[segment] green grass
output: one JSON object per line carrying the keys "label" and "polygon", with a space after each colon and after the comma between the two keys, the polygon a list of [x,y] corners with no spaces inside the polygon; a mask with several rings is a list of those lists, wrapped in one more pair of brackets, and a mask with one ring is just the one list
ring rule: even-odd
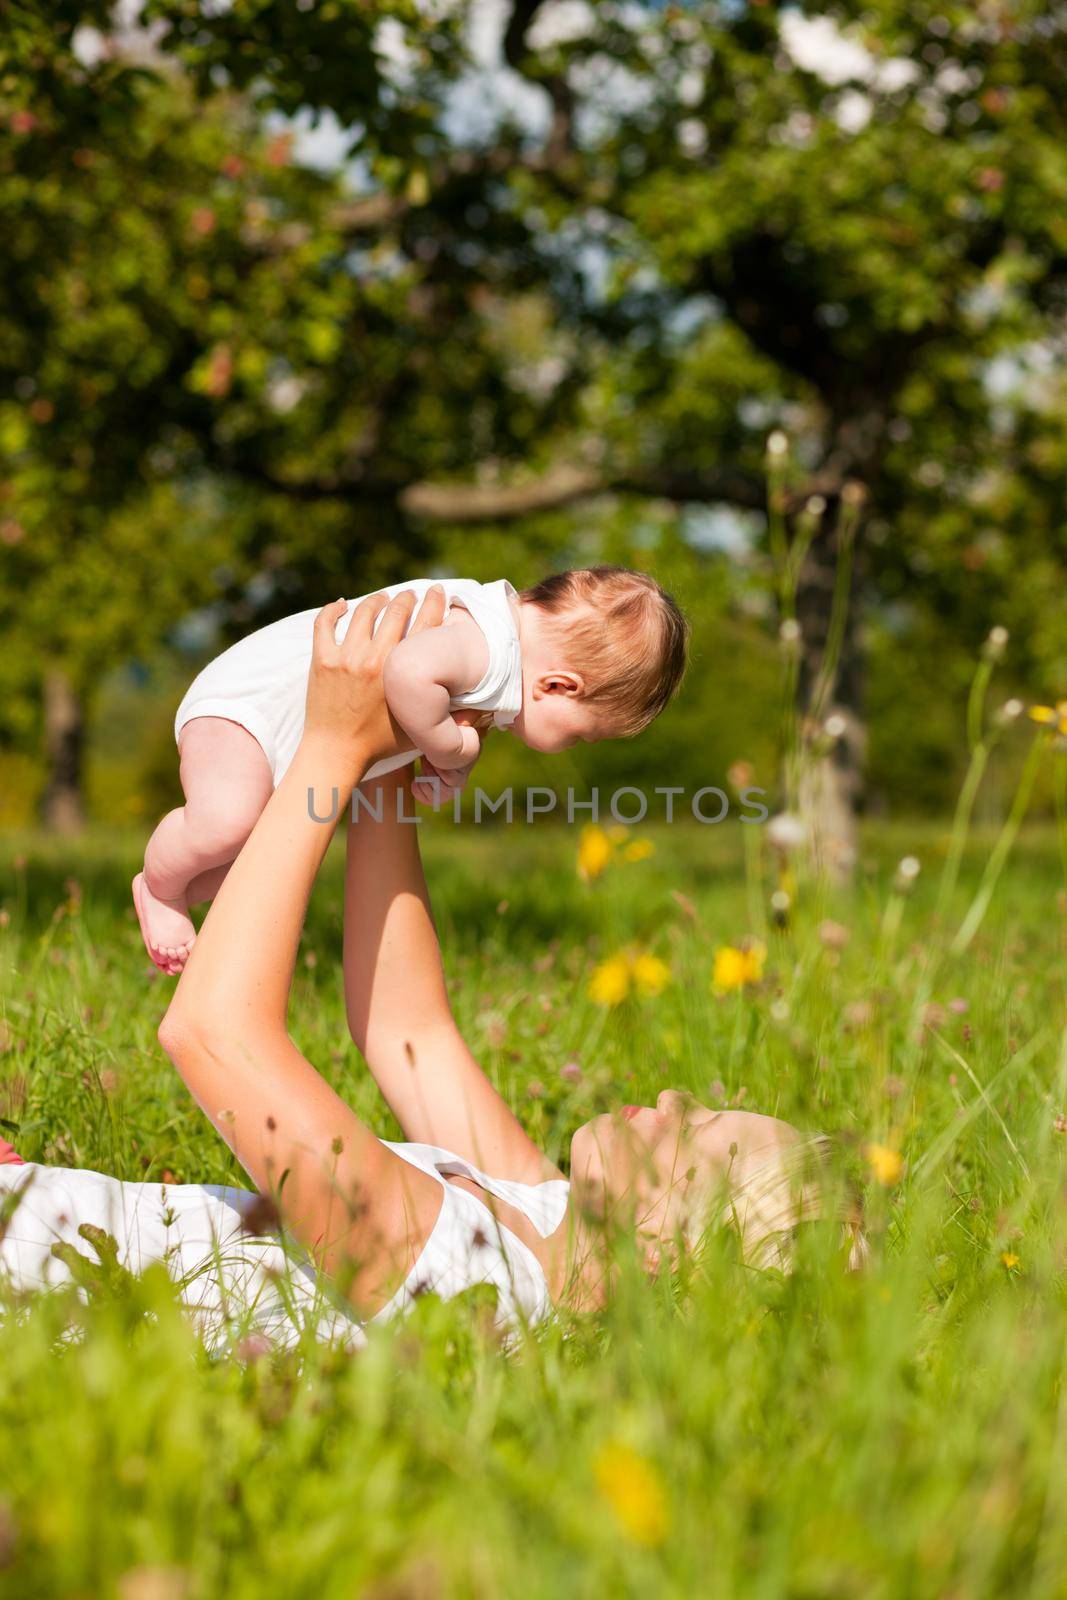
{"label": "green grass", "polygon": [[[63,1337],[63,1304],[45,1299],[0,1324],[0,1595],[133,1600],[489,1596],[940,1597],[1062,1595],[1067,1563],[1067,1139],[1054,1125],[1067,1106],[1067,920],[1061,859],[1052,833],[1024,834],[976,940],[959,961],[941,954],[975,887],[989,841],[976,840],[944,928],[931,924],[945,833],[928,825],[869,831],[856,891],[827,901],[802,886],[792,927],[769,934],[766,978],[757,991],[714,998],[708,982],[714,947],[752,932],[774,882],[746,883],[735,829],[659,829],[655,856],[583,886],[574,873],[574,837],[563,830],[428,829],[429,869],[461,1026],[532,1132],[561,1161],[575,1125],[618,1099],[641,1100],[672,1084],[841,1135],[841,1168],[866,1179],[865,1142],[899,1145],[907,1166],[896,1188],[865,1182],[872,1263],[860,1276],[843,1273],[835,1229],[810,1229],[791,1279],[748,1272],[722,1238],[684,1284],[624,1282],[606,1316],[547,1329],[510,1357],[497,1350],[475,1305],[428,1302],[354,1358],[316,1347],[251,1364],[205,1357],[159,1278],[91,1299],[75,1340]],[[2,871],[0,1106],[27,1157],[184,1181],[236,1179],[231,1158],[184,1094],[154,1038],[170,984],[150,975],[126,898],[140,840],[101,836],[78,846],[12,839]],[[396,1132],[346,1035],[339,971],[340,856],[332,855],[312,904],[291,1016],[299,1043],[383,1135]],[[636,942],[669,960],[674,980],[662,996],[600,1012],[584,992],[597,959]],[[925,865],[894,936],[885,921],[896,859],[911,850]],[[817,932],[829,915],[851,930],[838,953]]]}

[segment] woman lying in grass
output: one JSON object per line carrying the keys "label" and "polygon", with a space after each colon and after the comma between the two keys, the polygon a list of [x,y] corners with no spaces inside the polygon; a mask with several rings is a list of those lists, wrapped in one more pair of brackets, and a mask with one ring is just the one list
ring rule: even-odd
{"label": "woman lying in grass", "polygon": [[[210,910],[158,1035],[193,1096],[250,1176],[257,1191],[123,1182],[101,1174],[8,1161],[0,1167],[0,1274],[17,1293],[82,1280],[91,1251],[134,1273],[162,1260],[208,1342],[216,1346],[251,1325],[287,1344],[310,1322],[321,1335],[358,1338],[362,1323],[393,1316],[426,1290],[447,1298],[480,1283],[494,1286],[501,1325],[534,1324],[560,1303],[584,1309],[604,1302],[621,1229],[633,1234],[650,1272],[718,1221],[736,1226],[749,1261],[781,1264],[797,1223],[818,1209],[819,1193],[806,1170],[822,1148],[772,1116],[710,1110],[673,1091],[662,1093],[655,1108],[628,1106],[587,1123],[573,1136],[570,1183],[534,1144],[468,1051],[449,1009],[414,829],[397,818],[398,774],[385,780],[381,822],[363,813],[349,828],[343,976],[351,1031],[409,1143],[380,1141],[329,1086],[289,1038],[286,1011],[307,901],[335,825],[321,823],[332,789],[346,796],[372,764],[397,752],[404,737],[389,718],[382,689],[382,664],[410,618],[411,594],[386,602],[378,595],[359,606],[342,645],[333,640],[342,601],[318,617],[303,739],[291,767],[266,807]],[[427,599],[418,627],[440,622],[444,596]]]}

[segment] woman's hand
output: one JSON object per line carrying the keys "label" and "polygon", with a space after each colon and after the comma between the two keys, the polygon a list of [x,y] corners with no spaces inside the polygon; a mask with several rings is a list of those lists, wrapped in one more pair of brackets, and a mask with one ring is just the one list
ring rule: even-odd
{"label": "woman's hand", "polygon": [[[413,591],[406,591],[389,600],[381,593],[370,596],[357,606],[344,639],[338,644],[334,633],[348,606],[342,599],[325,606],[316,618],[306,704],[304,743],[329,752],[335,774],[339,767],[356,782],[368,765],[409,748],[409,740],[388,710],[382,682],[382,667],[391,650],[403,639],[417,602]],[[437,586],[428,591],[411,633],[438,625],[443,620],[445,605],[444,591]]]}

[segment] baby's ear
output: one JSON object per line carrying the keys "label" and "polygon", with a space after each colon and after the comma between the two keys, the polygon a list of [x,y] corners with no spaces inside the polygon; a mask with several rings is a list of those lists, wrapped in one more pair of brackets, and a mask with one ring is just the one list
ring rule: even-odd
{"label": "baby's ear", "polygon": [[543,693],[567,695],[573,697],[579,697],[585,693],[585,684],[581,674],[567,669],[554,669],[541,675],[537,682]]}

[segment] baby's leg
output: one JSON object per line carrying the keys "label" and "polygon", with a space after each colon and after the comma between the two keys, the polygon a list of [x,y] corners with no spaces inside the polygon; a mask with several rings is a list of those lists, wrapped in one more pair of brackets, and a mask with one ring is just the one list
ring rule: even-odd
{"label": "baby's leg", "polygon": [[218,717],[194,718],[182,731],[180,743],[181,779],[187,803],[167,815],[154,832],[146,850],[144,873],[134,879],[133,894],[145,942],[153,962],[166,972],[175,973],[184,966],[195,935],[188,911],[191,888],[203,899],[203,892],[237,855],[272,793],[273,777],[265,753],[253,736],[237,724]]}
{"label": "baby's leg", "polygon": [[190,907],[214,900],[233,862],[231,861],[202,873],[190,882],[187,891],[187,899]]}

